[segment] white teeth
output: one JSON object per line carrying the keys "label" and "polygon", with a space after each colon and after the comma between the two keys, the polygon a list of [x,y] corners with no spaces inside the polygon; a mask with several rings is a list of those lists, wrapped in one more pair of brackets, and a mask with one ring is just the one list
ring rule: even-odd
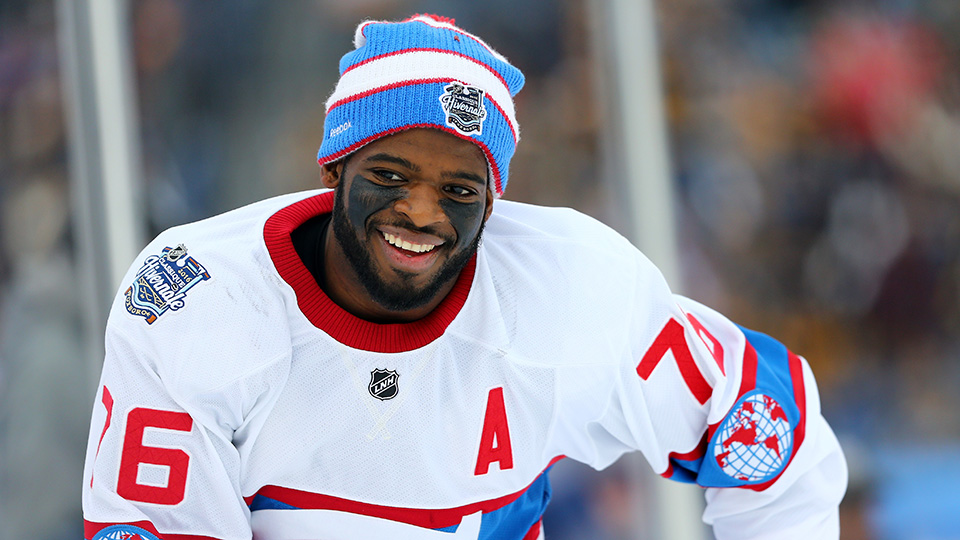
{"label": "white teeth", "polygon": [[428,244],[416,244],[401,239],[394,235],[381,231],[385,240],[389,243],[404,250],[419,253],[424,253],[432,250],[437,246]]}

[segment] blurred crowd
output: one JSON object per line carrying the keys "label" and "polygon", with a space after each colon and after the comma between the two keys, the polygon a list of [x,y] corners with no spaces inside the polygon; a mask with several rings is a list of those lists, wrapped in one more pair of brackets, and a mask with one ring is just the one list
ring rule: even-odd
{"label": "blurred crowd", "polygon": [[[960,391],[960,53],[960,5],[954,0],[672,0],[656,2],[683,274],[677,288],[744,325],[775,336],[809,360],[818,378],[824,413],[842,440],[851,470],[851,486],[843,507],[843,539],[960,539]],[[316,149],[322,137],[323,104],[337,80],[337,61],[351,46],[354,26],[364,18],[397,19],[419,12],[442,13],[489,42],[528,75],[516,107],[524,138],[512,163],[509,199],[576,207],[622,230],[631,220],[618,179],[603,176],[604,86],[596,81],[604,52],[593,33],[604,31],[595,13],[607,7],[605,0],[351,0],[253,1],[131,0],[129,16],[143,159],[143,212],[151,233],[279,193],[317,187]],[[77,275],[62,67],[58,59],[56,1],[0,0],[0,512],[0,540],[29,537],[56,540],[81,537],[80,473],[93,394],[83,358],[82,310]],[[565,464],[556,471],[556,503],[546,519],[549,538],[628,539],[631,516],[622,466],[597,476]]]}

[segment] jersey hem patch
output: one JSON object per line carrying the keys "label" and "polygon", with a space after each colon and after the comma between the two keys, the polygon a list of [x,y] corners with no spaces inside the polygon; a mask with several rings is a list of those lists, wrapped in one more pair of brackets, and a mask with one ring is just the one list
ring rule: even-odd
{"label": "jersey hem patch", "polygon": [[158,536],[142,528],[128,524],[119,524],[106,527],[97,532],[90,540],[159,540]]}

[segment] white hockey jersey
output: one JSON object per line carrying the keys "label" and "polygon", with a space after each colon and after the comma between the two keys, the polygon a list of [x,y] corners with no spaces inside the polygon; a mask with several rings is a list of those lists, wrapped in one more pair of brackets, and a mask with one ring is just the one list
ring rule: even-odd
{"label": "white hockey jersey", "polygon": [[815,382],[806,362],[769,337],[740,328],[712,310],[670,292],[657,269],[619,234],[578,212],[497,200],[480,248],[442,304],[426,318],[409,324],[373,324],[346,313],[323,293],[294,250],[289,233],[308,219],[332,209],[332,191],[281,196],[165,232],[146,247],[126,276],[108,320],[105,362],[91,424],[83,487],[85,538],[196,540],[208,538],[274,540],[371,538],[528,540],[542,537],[541,517],[551,495],[546,471],[560,458],[574,459],[601,470],[627,451],[640,450],[658,474],[708,487],[705,518],[719,538],[825,539],[838,537],[837,506],[846,486],[846,467],[837,441],[821,415]]}

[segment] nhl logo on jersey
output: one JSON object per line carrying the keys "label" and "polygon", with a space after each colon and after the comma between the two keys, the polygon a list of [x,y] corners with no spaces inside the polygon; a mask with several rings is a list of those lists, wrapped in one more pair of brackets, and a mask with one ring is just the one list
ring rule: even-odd
{"label": "nhl logo on jersey", "polygon": [[443,110],[446,116],[446,124],[465,135],[482,134],[482,124],[487,114],[483,100],[485,90],[457,82],[452,82],[444,87],[444,92],[439,98]]}
{"label": "nhl logo on jersey", "polygon": [[398,393],[398,380],[399,376],[397,372],[393,370],[375,369],[371,373],[371,379],[368,388],[371,395],[376,398],[382,400],[388,400],[394,398]]}
{"label": "nhl logo on jersey", "polygon": [[181,244],[175,247],[165,247],[160,254],[147,257],[131,284],[125,292],[125,308],[130,313],[144,318],[148,324],[153,324],[160,316],[169,311],[175,311],[185,306],[185,298],[188,290],[197,284],[210,278],[209,272],[192,257],[187,256],[187,247]]}

